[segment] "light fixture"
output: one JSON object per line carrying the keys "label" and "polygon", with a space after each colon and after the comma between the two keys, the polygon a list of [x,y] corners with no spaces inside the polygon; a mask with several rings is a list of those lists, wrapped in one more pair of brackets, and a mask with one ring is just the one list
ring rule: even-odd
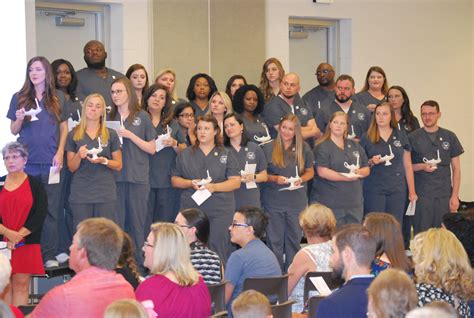
{"label": "light fixture", "polygon": [[83,27],[85,24],[85,19],[81,18],[77,18],[65,16],[55,16],[56,26],[62,26],[79,27]]}

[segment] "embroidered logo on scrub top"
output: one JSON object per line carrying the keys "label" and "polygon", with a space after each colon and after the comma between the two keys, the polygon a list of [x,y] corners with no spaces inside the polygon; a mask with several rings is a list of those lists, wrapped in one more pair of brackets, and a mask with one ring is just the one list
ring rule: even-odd
{"label": "embroidered logo on scrub top", "polygon": [[401,147],[402,146],[400,141],[398,140],[396,140],[393,142],[394,146],[399,147]]}
{"label": "embroidered logo on scrub top", "polygon": [[132,123],[134,126],[140,126],[141,124],[141,118],[137,117],[135,117]]}
{"label": "embroidered logo on scrub top", "polygon": [[353,154],[356,158],[357,157],[359,156],[359,151],[354,151]]}
{"label": "embroidered logo on scrub top", "polygon": [[227,155],[222,155],[219,160],[221,160],[219,161],[223,164],[226,164],[227,162]]}
{"label": "embroidered logo on scrub top", "polygon": [[358,113],[357,116],[358,119],[362,121],[365,119],[365,114],[363,113]]}
{"label": "embroidered logo on scrub top", "polygon": [[250,151],[250,153],[249,151],[246,155],[247,159],[252,160],[256,159],[255,158],[255,153]]}
{"label": "embroidered logo on scrub top", "polygon": [[301,108],[300,111],[302,115],[306,116],[308,114],[308,110],[305,108]]}
{"label": "embroidered logo on scrub top", "polygon": [[450,146],[449,142],[442,142],[442,143],[441,145],[444,150],[448,150]]}

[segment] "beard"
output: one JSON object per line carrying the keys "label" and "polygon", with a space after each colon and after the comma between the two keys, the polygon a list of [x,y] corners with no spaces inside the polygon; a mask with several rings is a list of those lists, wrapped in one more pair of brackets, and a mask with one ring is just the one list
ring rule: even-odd
{"label": "beard", "polygon": [[89,69],[90,68],[99,70],[104,68],[105,66],[105,58],[103,61],[99,62],[93,63],[84,58],[85,61]]}
{"label": "beard", "polygon": [[340,95],[336,95],[336,100],[341,103],[344,103],[350,100],[351,98],[351,96]]}
{"label": "beard", "polygon": [[344,279],[344,265],[341,259],[339,259],[337,264],[333,264],[332,275],[333,279],[337,281],[343,281]]}

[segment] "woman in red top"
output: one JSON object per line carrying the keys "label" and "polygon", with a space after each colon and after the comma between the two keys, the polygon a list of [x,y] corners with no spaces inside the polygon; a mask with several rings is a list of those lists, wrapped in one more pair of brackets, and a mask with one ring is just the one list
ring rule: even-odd
{"label": "woman in red top", "polygon": [[12,276],[10,286],[6,293],[6,301],[16,306],[27,305],[30,279],[32,274],[44,274],[40,243],[41,231],[47,208],[47,196],[40,180],[28,175],[24,171],[28,155],[26,148],[21,143],[13,142],[8,144],[1,150],[8,175],[0,178],[0,241],[6,242],[7,248],[11,253]]}

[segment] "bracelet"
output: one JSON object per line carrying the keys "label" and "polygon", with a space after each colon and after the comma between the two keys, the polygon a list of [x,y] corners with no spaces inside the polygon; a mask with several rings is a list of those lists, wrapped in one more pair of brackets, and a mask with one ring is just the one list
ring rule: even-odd
{"label": "bracelet", "polygon": [[107,166],[109,161],[106,157],[105,160],[106,161],[101,163],[106,166]]}

